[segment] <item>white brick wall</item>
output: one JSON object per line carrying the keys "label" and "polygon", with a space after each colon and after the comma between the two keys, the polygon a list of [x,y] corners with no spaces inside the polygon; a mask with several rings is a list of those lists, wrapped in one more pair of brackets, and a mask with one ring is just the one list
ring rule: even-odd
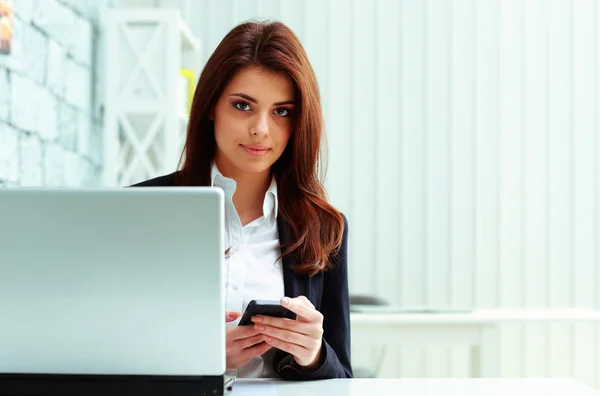
{"label": "white brick wall", "polygon": [[11,183],[17,183],[20,177],[19,168],[19,157],[14,154],[19,152],[19,131],[5,123],[0,121],[0,180]]}
{"label": "white brick wall", "polygon": [[[91,65],[92,51],[92,22],[86,19],[84,15],[79,15],[68,5],[56,0],[37,0],[34,10],[32,21],[34,25],[59,42],[79,62],[87,66]],[[93,2],[89,0],[79,0],[79,2]],[[100,1],[94,0],[95,3],[103,3]],[[77,2],[70,2],[71,5]]]}
{"label": "white brick wall", "polygon": [[64,72],[67,77],[65,84],[65,99],[71,104],[86,112],[89,112],[91,107],[92,74],[90,69],[80,65],[71,59],[67,58],[65,64]]}
{"label": "white brick wall", "polygon": [[20,184],[24,186],[38,186],[42,185],[42,143],[37,136],[30,134],[21,134],[20,145],[19,143],[20,163]]}
{"label": "white brick wall", "polygon": [[36,131],[39,135],[41,139],[48,141],[52,141],[56,140],[58,136],[57,119],[57,105],[58,99],[47,89],[39,90],[39,97],[37,98],[35,107],[36,111]]}
{"label": "white brick wall", "polygon": [[103,130],[102,123],[98,121],[93,124],[89,142],[90,153],[90,158],[93,164],[98,164],[102,163],[103,159]]}
{"label": "white brick wall", "polygon": [[90,22],[80,17],[74,17],[73,24],[71,31],[77,32],[77,34],[71,34],[69,46],[72,50],[72,54],[75,59],[82,64],[89,67],[92,62],[92,47],[93,37],[92,26]]}
{"label": "white brick wall", "polygon": [[58,140],[61,146],[70,151],[76,151],[77,147],[78,128],[79,124],[79,118],[87,118],[72,106],[65,102],[61,101],[58,106],[58,128],[60,132]]}
{"label": "white brick wall", "polygon": [[28,132],[33,132],[36,126],[36,108],[33,104],[41,95],[42,88],[30,80],[15,73],[11,73],[12,91],[12,100],[11,109],[12,115],[11,120],[13,125],[18,129]]}
{"label": "white brick wall", "polygon": [[82,156],[86,158],[90,158],[90,143],[92,131],[92,127],[91,120],[87,117],[79,117],[79,121],[77,127],[78,134],[77,137],[77,152]]}
{"label": "white brick wall", "polygon": [[36,0],[32,17],[32,24],[45,32],[68,49],[72,48],[69,45],[73,39],[70,37],[79,33],[72,29],[74,23],[75,13],[65,5],[56,0]]}
{"label": "white brick wall", "polygon": [[68,153],[63,147],[55,143],[51,143],[44,147],[43,179],[44,185],[47,186],[56,187],[65,185],[65,160]]}
{"label": "white brick wall", "polygon": [[48,58],[46,74],[46,86],[56,97],[64,98],[65,92],[65,80],[66,78],[65,71],[66,51],[55,40],[50,39],[48,43]]}
{"label": "white brick wall", "polygon": [[86,19],[97,25],[101,18],[101,14],[103,7],[114,7],[122,3],[120,0],[105,0],[101,1],[93,0],[84,1],[78,0],[58,0],[62,3],[66,5],[72,9],[78,14],[82,16]]}
{"label": "white brick wall", "polygon": [[21,20],[25,22],[30,22],[33,14],[34,0],[18,0],[18,6],[14,6],[14,14]]}
{"label": "white brick wall", "polygon": [[72,152],[67,152],[65,158],[65,186],[82,186],[86,187],[92,184],[91,180],[95,177],[94,168],[84,159],[80,156]]}
{"label": "white brick wall", "polygon": [[50,91],[30,80],[17,74],[12,74],[12,98],[11,109],[12,113],[11,122],[17,128],[23,131],[38,134],[42,139],[50,141],[54,140],[58,137],[57,120],[57,99]]}
{"label": "white brick wall", "polygon": [[13,43],[11,46],[11,55],[0,54],[0,68],[8,69],[10,71],[15,71],[19,69],[21,58],[22,58],[23,48],[21,45],[14,45],[23,41],[23,32],[22,34],[24,23],[17,17],[13,18],[12,33],[12,39]]}
{"label": "white brick wall", "polygon": [[102,123],[100,86],[102,74],[99,69],[103,66],[96,60],[102,58],[98,44],[102,39],[103,32],[102,17],[104,7],[118,6],[122,0],[19,0],[14,3],[15,16],[14,20],[12,54],[0,56],[0,187],[23,186],[97,186],[101,183],[102,149]]}
{"label": "white brick wall", "polygon": [[0,119],[3,120],[9,121],[9,117],[11,108],[11,88],[10,84],[8,71],[4,69],[0,68]]}
{"label": "white brick wall", "polygon": [[38,29],[25,25],[22,31],[22,39],[20,49],[22,53],[20,68],[21,73],[28,78],[39,85],[43,85],[45,81],[46,75],[48,52],[48,39],[46,35]]}

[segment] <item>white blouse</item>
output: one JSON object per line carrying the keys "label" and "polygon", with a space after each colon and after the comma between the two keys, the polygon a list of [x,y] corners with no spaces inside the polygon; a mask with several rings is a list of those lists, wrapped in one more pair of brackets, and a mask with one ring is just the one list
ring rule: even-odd
{"label": "white blouse", "polygon": [[[226,310],[243,313],[251,300],[255,299],[268,300],[280,300],[284,295],[284,287],[282,265],[281,260],[277,260],[281,252],[279,242],[277,222],[278,202],[276,181],[274,177],[263,200],[263,215],[259,218],[242,227],[240,218],[233,204],[233,196],[236,189],[236,183],[234,179],[223,177],[214,163],[211,174],[211,185],[222,188],[225,196],[225,233],[224,238],[225,248],[231,248],[224,261],[224,273],[226,296]],[[228,370],[227,374],[239,377],[277,377],[272,368],[272,350],[263,355],[255,357],[235,372]],[[239,319],[226,325],[237,326]]]}

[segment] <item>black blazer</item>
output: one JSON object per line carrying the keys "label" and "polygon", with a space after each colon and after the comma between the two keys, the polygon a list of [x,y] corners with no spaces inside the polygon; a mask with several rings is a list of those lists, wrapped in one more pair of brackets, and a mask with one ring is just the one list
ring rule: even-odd
{"label": "black blazer", "polygon": [[[289,297],[296,297],[304,294],[324,316],[323,328],[324,332],[323,338],[322,359],[323,363],[316,369],[309,372],[301,371],[291,355],[278,349],[273,362],[275,371],[279,373],[283,379],[296,380],[309,380],[339,378],[352,378],[352,372],[350,360],[350,329],[347,254],[348,229],[346,217],[344,217],[345,226],[342,245],[338,253],[333,259],[334,269],[311,277],[297,273],[292,270],[294,263],[289,256],[282,258],[285,295]],[[159,177],[136,184],[132,187],[159,187],[174,186],[174,174]],[[288,243],[289,227],[278,215],[278,228],[280,244]]]}

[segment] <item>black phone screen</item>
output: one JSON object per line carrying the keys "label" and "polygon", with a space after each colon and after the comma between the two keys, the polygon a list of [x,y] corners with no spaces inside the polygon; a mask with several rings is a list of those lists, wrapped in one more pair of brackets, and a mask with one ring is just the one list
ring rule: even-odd
{"label": "black phone screen", "polygon": [[288,314],[288,309],[282,306],[279,301],[261,300],[252,300],[249,304],[244,313],[238,325],[241,326],[254,324],[251,320],[252,317],[258,315],[269,316],[283,318]]}

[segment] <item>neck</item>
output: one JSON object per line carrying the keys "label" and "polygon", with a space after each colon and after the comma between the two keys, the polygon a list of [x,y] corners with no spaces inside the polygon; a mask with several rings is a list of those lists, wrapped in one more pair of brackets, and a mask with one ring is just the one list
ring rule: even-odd
{"label": "neck", "polygon": [[243,224],[244,225],[262,216],[263,212],[263,204],[266,192],[271,183],[271,174],[270,169],[260,173],[251,173],[239,171],[238,169],[215,159],[216,165],[223,176],[230,178],[236,181],[236,190],[233,196],[233,203]]}

